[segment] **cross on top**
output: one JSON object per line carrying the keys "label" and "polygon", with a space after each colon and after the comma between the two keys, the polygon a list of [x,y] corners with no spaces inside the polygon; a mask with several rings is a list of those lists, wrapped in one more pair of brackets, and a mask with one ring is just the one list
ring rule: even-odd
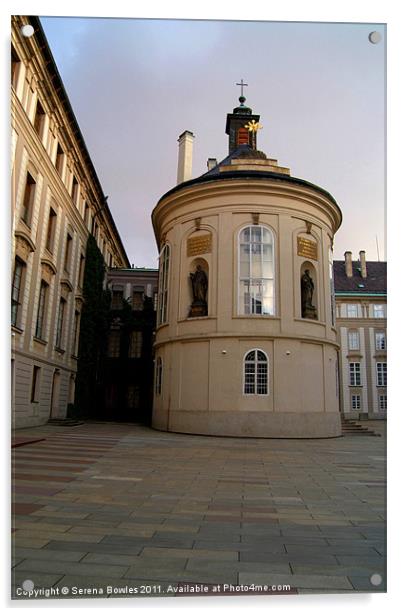
{"label": "cross on top", "polygon": [[236,83],[236,85],[241,86],[241,96],[243,96],[243,88],[249,84],[245,83],[244,83],[243,79],[241,79],[241,83]]}

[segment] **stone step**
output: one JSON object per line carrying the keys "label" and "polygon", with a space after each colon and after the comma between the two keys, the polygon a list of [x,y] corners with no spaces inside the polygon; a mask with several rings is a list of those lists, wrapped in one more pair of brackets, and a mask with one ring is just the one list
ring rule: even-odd
{"label": "stone step", "polygon": [[341,418],[342,435],[351,435],[356,434],[354,435],[369,436],[380,436],[382,435],[366,427],[359,423],[354,420],[343,418]]}
{"label": "stone step", "polygon": [[56,419],[49,419],[47,423],[53,425],[64,426],[69,427],[78,426],[84,424],[84,422],[79,420],[69,419],[58,419],[54,418]]}

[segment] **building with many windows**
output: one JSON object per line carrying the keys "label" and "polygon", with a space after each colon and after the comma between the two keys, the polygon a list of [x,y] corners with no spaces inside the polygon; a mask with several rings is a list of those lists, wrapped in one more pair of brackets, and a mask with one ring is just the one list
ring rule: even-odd
{"label": "building with many windows", "polygon": [[99,384],[97,395],[98,418],[119,421],[131,421],[150,424],[153,395],[153,348],[156,312],[158,281],[158,270],[145,268],[112,268],[107,275],[107,282],[111,295],[111,307],[109,317],[109,329],[107,342],[101,364]]}
{"label": "building with many windows", "polygon": [[[94,235],[107,267],[129,267],[128,260],[105,197],[38,18],[16,16],[12,18],[11,87],[12,200],[13,204],[11,317],[12,341],[13,420],[16,427],[39,425],[51,418],[65,418],[67,406],[74,398],[80,319],[83,302],[82,291],[87,240],[90,233]],[[23,35],[21,27],[31,25],[35,33],[28,37]]]}
{"label": "building with many windows", "polygon": [[361,250],[358,261],[352,261],[352,252],[348,251],[345,254],[345,261],[334,261],[334,276],[338,333],[340,348],[340,399],[341,411],[346,418],[361,419],[385,419],[387,411],[387,332],[386,328],[387,308],[387,293],[386,262],[367,262],[365,252]]}
{"label": "building with many windows", "polygon": [[257,149],[259,118],[245,104],[245,98],[240,96],[240,105],[227,115],[226,132],[229,137],[229,155],[219,163],[209,158],[207,174],[191,179],[193,133],[186,131],[179,137],[178,185],[162,196],[153,211],[152,217],[160,258],[155,357],[155,386],[153,426],[161,430],[218,435],[265,437],[325,437],[341,435],[338,382],[338,350],[333,291],[332,247],[334,235],[343,219],[337,203],[324,189],[290,175],[290,171]]}

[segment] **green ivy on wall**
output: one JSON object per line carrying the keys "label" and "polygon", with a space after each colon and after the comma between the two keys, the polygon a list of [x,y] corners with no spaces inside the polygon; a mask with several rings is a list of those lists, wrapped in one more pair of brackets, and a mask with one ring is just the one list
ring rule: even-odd
{"label": "green ivy on wall", "polygon": [[108,317],[110,302],[110,292],[104,288],[105,268],[104,260],[95,240],[94,236],[90,235],[87,242],[83,289],[83,297],[84,301],[81,318],[77,374],[76,380],[75,403],[72,414],[78,417],[87,418],[95,417],[97,413],[97,386],[101,359],[106,343],[108,328]]}

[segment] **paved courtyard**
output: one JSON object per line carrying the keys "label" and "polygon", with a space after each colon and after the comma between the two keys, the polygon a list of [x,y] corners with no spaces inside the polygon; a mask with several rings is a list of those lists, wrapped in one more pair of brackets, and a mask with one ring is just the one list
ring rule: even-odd
{"label": "paved courtyard", "polygon": [[234,587],[241,586],[244,593],[253,590],[286,593],[380,591],[386,590],[385,571],[385,472],[386,458],[384,422],[373,422],[372,427],[384,435],[380,437],[351,435],[335,439],[316,440],[246,439],[192,436],[158,432],[142,426],[91,422],[71,428],[50,425],[15,432],[17,447],[13,449],[13,597],[27,598],[20,590],[46,589],[62,597],[75,597],[81,588],[90,596],[133,596],[142,594],[181,595],[204,586],[204,592],[234,592]]}

